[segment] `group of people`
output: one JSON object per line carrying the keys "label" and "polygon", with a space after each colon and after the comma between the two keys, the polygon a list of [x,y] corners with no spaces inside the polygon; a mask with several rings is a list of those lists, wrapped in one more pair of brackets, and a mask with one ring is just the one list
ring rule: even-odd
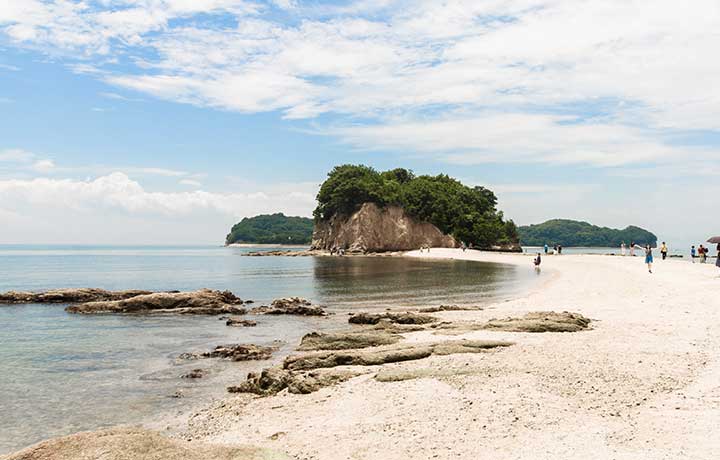
{"label": "group of people", "polygon": [[[555,245],[553,248],[553,254],[561,255],[562,253],[562,249],[563,249],[562,245]],[[547,255],[549,252],[549,247],[546,243],[544,246],[544,253]]]}
{"label": "group of people", "polygon": [[[709,255],[710,249],[700,244],[698,248],[693,245],[691,248],[691,259],[694,264],[696,258],[700,258],[700,263],[706,263]],[[717,253],[716,266],[720,267],[720,244],[718,244],[716,248]]]}
{"label": "group of people", "polygon": [[330,255],[332,256],[337,254],[339,256],[344,256],[346,252],[347,251],[343,248],[338,247],[334,247],[330,249]]}

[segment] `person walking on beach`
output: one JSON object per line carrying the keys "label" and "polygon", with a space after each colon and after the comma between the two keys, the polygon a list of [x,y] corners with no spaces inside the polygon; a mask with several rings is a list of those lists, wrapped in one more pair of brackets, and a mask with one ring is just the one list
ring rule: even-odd
{"label": "person walking on beach", "polygon": [[719,243],[716,248],[716,256],[717,254],[716,263],[716,267],[720,268],[720,243]]}
{"label": "person walking on beach", "polygon": [[544,246],[544,252],[547,256],[549,249],[547,242]]}
{"label": "person walking on beach", "polygon": [[533,263],[536,271],[539,271],[542,260],[541,259],[541,255],[538,251],[536,258],[534,258]]}
{"label": "person walking on beach", "polygon": [[629,250],[630,256],[633,257],[635,256],[635,249],[636,245],[634,241],[632,242],[631,242]]}
{"label": "person walking on beach", "polygon": [[691,260],[693,264],[696,257],[696,249],[694,245],[691,248]]}
{"label": "person walking on beach", "polygon": [[562,253],[562,245],[558,245],[558,255],[561,255]]}
{"label": "person walking on beach", "polygon": [[700,262],[704,264],[707,260],[707,251],[705,247],[701,244],[698,249],[698,255],[700,258]]}
{"label": "person walking on beach", "polygon": [[623,257],[626,256],[626,246],[624,242],[624,240],[621,244],[621,254]]}
{"label": "person walking on beach", "polygon": [[651,247],[648,243],[644,248],[645,252],[645,262],[648,266],[649,273],[652,273],[653,256]]}
{"label": "person walking on beach", "polygon": [[661,251],[662,260],[666,260],[668,252],[668,248],[665,242],[663,242],[661,247]]}

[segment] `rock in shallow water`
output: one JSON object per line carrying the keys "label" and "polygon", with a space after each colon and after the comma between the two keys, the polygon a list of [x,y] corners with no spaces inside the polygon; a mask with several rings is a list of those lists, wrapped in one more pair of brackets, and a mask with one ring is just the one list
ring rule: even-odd
{"label": "rock in shallow water", "polygon": [[244,302],[229,291],[220,291],[204,289],[190,292],[156,293],[135,296],[122,300],[89,302],[69,307],[65,310],[71,313],[87,314],[108,313],[140,313],[144,314],[153,313],[193,314],[208,315],[231,314],[243,314],[247,312],[241,306]]}
{"label": "rock in shallow water", "polygon": [[137,290],[109,291],[101,289],[89,288],[70,288],[66,289],[59,289],[40,292],[11,291],[0,294],[0,304],[44,303],[80,303],[100,301],[117,301],[127,299],[141,295],[152,294],[152,291]]}
{"label": "rock in shallow water", "polygon": [[238,327],[254,327],[258,324],[254,321],[241,319],[239,318],[229,318],[225,321],[227,326]]}
{"label": "rock in shallow water", "polygon": [[156,432],[137,428],[115,428],[101,431],[80,433],[43,442],[3,458],[9,460],[175,460],[288,460],[284,455],[253,447],[233,447],[215,446],[198,442],[191,443],[167,438]]}
{"label": "rock in shallow water", "polygon": [[320,316],[326,316],[327,314],[321,306],[312,305],[311,301],[297,297],[274,300],[270,306],[262,306],[254,309],[250,312],[257,314],[280,315]]}
{"label": "rock in shallow water", "polygon": [[263,360],[270,359],[273,352],[277,351],[277,347],[268,347],[249,344],[230,344],[226,345],[220,345],[211,351],[202,353],[183,353],[177,359],[186,360],[213,358],[229,359],[233,361],[240,361]]}

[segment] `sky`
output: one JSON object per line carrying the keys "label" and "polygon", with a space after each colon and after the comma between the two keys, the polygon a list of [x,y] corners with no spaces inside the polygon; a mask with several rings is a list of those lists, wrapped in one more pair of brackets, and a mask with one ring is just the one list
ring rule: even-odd
{"label": "sky", "polygon": [[639,224],[675,245],[696,244],[720,232],[714,200],[720,197],[720,59],[720,3],[715,0],[672,1],[660,0],[368,0],[364,1],[282,0],[3,0],[0,4],[0,244],[221,244],[231,225],[246,216],[272,212],[311,216],[318,187],[335,164],[366,164],[381,170],[404,166],[419,174],[448,174],[470,185],[483,185],[495,191],[504,214],[520,225],[566,217],[617,228]]}

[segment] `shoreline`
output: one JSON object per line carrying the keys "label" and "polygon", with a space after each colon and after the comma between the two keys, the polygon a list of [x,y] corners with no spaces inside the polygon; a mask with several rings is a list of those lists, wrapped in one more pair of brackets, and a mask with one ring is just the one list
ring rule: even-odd
{"label": "shoreline", "polygon": [[[492,458],[716,458],[717,448],[709,442],[720,419],[720,362],[715,351],[720,345],[720,302],[710,295],[720,282],[717,267],[678,260],[656,261],[656,274],[650,275],[639,258],[571,254],[543,259],[542,280],[523,294],[488,305],[485,310],[433,312],[442,321],[484,321],[541,310],[572,311],[593,319],[591,331],[535,334],[478,330],[457,334],[427,330],[403,333],[405,344],[463,340],[508,340],[516,344],[508,349],[475,355],[433,356],[424,360],[382,365],[380,369],[417,371],[421,377],[392,383],[376,381],[370,373],[308,395],[280,394],[261,398],[249,395],[227,396],[196,413],[150,425],[182,440],[226,446],[251,445],[300,458],[327,460],[342,459],[475,458],[478,446]],[[454,259],[532,267],[532,254],[433,249],[430,254],[412,251],[403,256],[431,260]]]}
{"label": "shoreline", "polygon": [[[720,302],[707,295],[720,283],[716,267],[670,260],[656,263],[656,274],[650,275],[640,259],[591,255],[565,255],[544,261],[543,273],[549,275],[547,281],[531,292],[482,311],[441,312],[434,315],[443,320],[483,320],[540,310],[573,311],[593,319],[592,331],[542,334],[478,331],[445,337],[426,330],[404,334],[406,343],[423,343],[433,340],[488,339],[512,340],[517,344],[506,350],[479,355],[453,355],[382,367],[427,370],[431,376],[393,383],[378,382],[368,374],[306,396],[284,394],[263,398],[236,396],[198,415],[184,437],[223,445],[252,444],[301,458],[329,460],[340,459],[474,458],[478,445],[492,458],[715,458],[718,449],[710,441],[720,417],[720,363],[714,351],[720,346]],[[458,259],[532,266],[529,254],[503,254],[434,249],[430,254],[411,252],[406,256],[430,259]]]}

